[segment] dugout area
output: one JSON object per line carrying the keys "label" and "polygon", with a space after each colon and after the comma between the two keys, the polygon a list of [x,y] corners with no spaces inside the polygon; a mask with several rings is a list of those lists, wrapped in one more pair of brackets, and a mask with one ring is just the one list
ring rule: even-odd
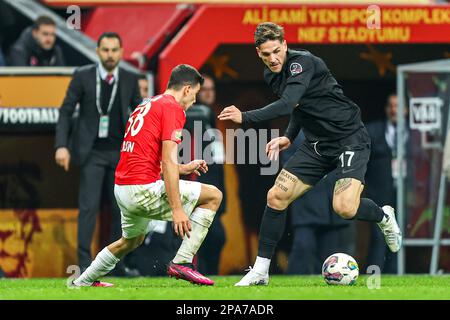
{"label": "dugout area", "polygon": [[[34,74],[32,82],[21,88],[21,92],[28,92],[36,87],[40,93],[46,86],[51,92],[44,96],[58,99],[46,102],[35,99],[36,94],[15,94],[16,104],[7,98],[5,86],[0,85],[0,113],[1,150],[0,155],[0,236],[2,248],[10,257],[0,259],[0,267],[10,275],[22,277],[42,277],[65,276],[65,266],[76,263],[76,228],[78,173],[76,167],[66,174],[54,162],[54,123],[50,113],[41,112],[39,119],[48,118],[47,122],[34,123],[38,116],[29,116],[22,124],[18,113],[11,118],[11,108],[18,110],[26,108],[53,109],[59,107],[71,74],[70,70],[63,74]],[[234,104],[245,110],[258,108],[275,99],[262,78],[263,63],[258,59],[251,39],[255,24],[269,17],[282,19],[282,10],[307,10],[317,10],[328,9],[330,13],[346,9],[365,10],[362,6],[221,6],[200,5],[192,12],[180,14],[175,27],[176,36],[167,43],[161,42],[163,49],[150,51],[151,63],[145,67],[154,73],[156,92],[164,88],[172,67],[179,63],[189,63],[216,77],[217,102],[214,107],[217,114],[225,106]],[[434,23],[424,20],[413,23],[398,21],[397,27],[409,28],[409,38],[400,37],[368,42],[359,40],[330,42],[330,38],[311,37],[308,41],[299,41],[299,28],[329,28],[331,24],[326,19],[309,24],[300,20],[285,21],[287,40],[290,48],[304,48],[324,59],[346,94],[359,105],[365,122],[382,119],[386,95],[396,91],[396,65],[450,57],[450,23]],[[253,260],[257,246],[257,234],[267,192],[276,177],[259,175],[260,165],[230,165],[225,165],[226,186],[228,195],[227,209],[222,218],[226,229],[227,242],[222,253],[220,274],[241,273]],[[364,266],[367,252],[368,230],[366,223],[357,223],[357,245],[354,257]],[[284,272],[293,235],[287,232],[277,255],[276,272]],[[105,243],[107,236],[108,209],[104,208],[95,236],[94,252]],[[408,264],[406,272],[428,272],[428,252],[421,252],[412,263]],[[286,128],[287,118],[262,124],[261,128]],[[447,250],[441,257],[441,268],[450,270],[450,254]],[[5,72],[0,75],[0,83],[10,83],[15,76]],[[217,122],[219,129],[238,128],[230,123]],[[45,83],[58,76],[61,87]],[[38,260],[35,253],[44,249],[47,258]],[[90,25],[96,25],[96,15],[90,15]],[[49,269],[44,260],[54,260],[53,267]],[[361,21],[353,21],[356,26],[364,25]],[[124,42],[133,41],[124,34]],[[350,29],[350,24],[338,21]],[[100,29],[88,31],[93,34]],[[19,100],[26,97],[33,100]],[[133,48],[141,48],[133,43]],[[216,29],[223,26],[226,30]]]}

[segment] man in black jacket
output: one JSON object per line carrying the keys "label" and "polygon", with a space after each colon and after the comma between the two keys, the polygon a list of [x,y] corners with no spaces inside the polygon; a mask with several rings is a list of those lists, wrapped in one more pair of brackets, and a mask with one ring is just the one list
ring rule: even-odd
{"label": "man in black jacket", "polygon": [[13,66],[65,66],[65,61],[60,47],[56,43],[56,24],[52,18],[45,16],[39,16],[31,28],[29,27],[23,31],[20,37],[12,47],[8,57],[8,65]]}
{"label": "man in black jacket", "polygon": [[6,66],[6,51],[4,50],[4,46],[7,41],[7,38],[14,32],[12,32],[15,26],[16,21],[16,17],[13,10],[9,5],[4,2],[0,1],[0,66]]}
{"label": "man in black jacket", "polygon": [[[79,210],[78,227],[78,251],[79,265],[83,270],[91,264],[91,255],[90,248],[96,221],[96,216],[99,210],[103,186],[111,206],[112,216],[112,238],[120,238],[120,212],[114,197],[114,179],[115,169],[119,159],[121,145],[127,120],[131,112],[141,101],[137,79],[137,76],[123,69],[118,66],[123,53],[122,43],[118,33],[104,33],[99,37],[97,49],[97,53],[101,63],[89,65],[79,68],[75,72],[60,110],[60,116],[56,127],[55,156],[56,163],[61,166],[67,171],[71,162],[80,166]],[[73,114],[78,103],[79,107],[78,116],[71,127]]]}

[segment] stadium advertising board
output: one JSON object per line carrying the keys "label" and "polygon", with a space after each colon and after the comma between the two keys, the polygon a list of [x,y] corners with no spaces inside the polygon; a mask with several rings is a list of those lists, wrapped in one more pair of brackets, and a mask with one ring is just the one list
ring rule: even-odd
{"label": "stadium advertising board", "polygon": [[58,119],[59,113],[59,108],[62,103],[68,85],[71,78],[72,67],[62,70],[52,70],[52,68],[44,70],[33,70],[26,68],[3,68],[0,73],[0,124],[1,132],[25,131],[52,131]]}
{"label": "stadium advertising board", "polygon": [[[362,5],[339,5],[329,4],[327,5],[243,5],[238,6],[226,5],[204,5],[198,10],[187,24],[185,30],[160,54],[160,74],[159,87],[164,88],[171,70],[176,61],[184,61],[196,67],[201,67],[215,49],[221,44],[253,44],[253,31],[257,24],[266,21],[270,21],[283,25],[285,29],[285,36],[288,43],[305,44],[400,44],[423,43],[450,43],[450,5],[434,6],[419,6],[385,5],[374,6]],[[226,21],[226,23],[215,23],[218,21]],[[202,39],[201,45],[197,42]]]}

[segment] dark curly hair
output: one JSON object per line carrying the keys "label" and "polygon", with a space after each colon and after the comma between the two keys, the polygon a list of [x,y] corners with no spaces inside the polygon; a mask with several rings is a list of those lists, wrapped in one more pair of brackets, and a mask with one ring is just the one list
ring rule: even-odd
{"label": "dark curly hair", "polygon": [[283,27],[274,23],[270,22],[264,22],[257,25],[254,35],[254,41],[256,46],[259,47],[259,46],[267,41],[274,40],[278,40],[283,43],[284,37],[284,31]]}

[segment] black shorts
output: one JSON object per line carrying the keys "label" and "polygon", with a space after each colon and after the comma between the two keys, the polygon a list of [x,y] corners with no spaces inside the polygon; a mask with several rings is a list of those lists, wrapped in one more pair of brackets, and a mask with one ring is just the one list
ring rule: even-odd
{"label": "black shorts", "polygon": [[296,152],[285,164],[284,169],[296,176],[306,184],[314,185],[327,174],[337,168],[337,179],[346,178],[353,178],[365,183],[364,179],[370,154],[371,142],[367,130],[363,127],[351,135],[340,140],[332,141],[324,141],[312,142],[305,139]]}

